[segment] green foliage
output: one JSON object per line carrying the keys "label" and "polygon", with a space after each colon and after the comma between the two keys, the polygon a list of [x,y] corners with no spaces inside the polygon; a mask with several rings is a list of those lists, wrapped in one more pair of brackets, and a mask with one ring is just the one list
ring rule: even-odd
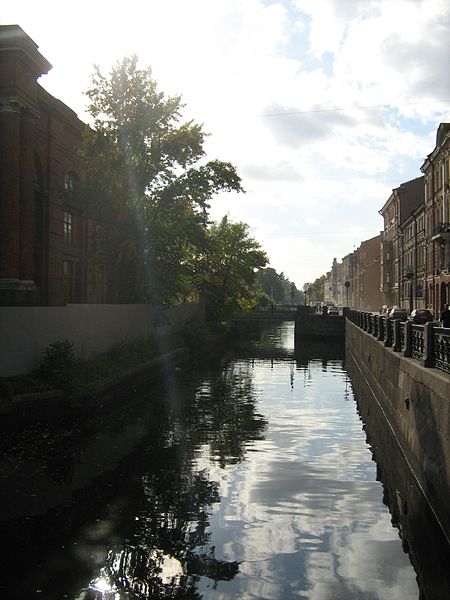
{"label": "green foliage", "polygon": [[218,320],[228,313],[241,308],[247,308],[256,302],[254,285],[256,280],[256,271],[267,264],[267,257],[257,241],[248,235],[248,226],[243,222],[233,223],[225,216],[219,224],[212,225],[209,229],[204,253],[199,262],[199,288],[206,298],[209,318]]}
{"label": "green foliage", "polygon": [[181,122],[182,103],[180,96],[166,97],[159,91],[150,69],[138,69],[136,55],[118,63],[107,78],[96,67],[91,87],[87,92],[90,102],[88,109],[94,120],[93,128],[86,129],[82,154],[88,173],[88,208],[101,224],[97,238],[98,258],[107,273],[108,300],[119,302],[153,301],[168,304],[190,296],[195,289],[195,262],[204,249],[209,219],[209,202],[214,195],[223,191],[242,191],[240,178],[232,164],[215,160],[199,165],[198,161],[205,155],[203,147],[206,135],[201,126],[191,121]]}
{"label": "green foliage", "polygon": [[44,350],[39,369],[39,373],[44,380],[52,384],[56,387],[66,390],[71,385],[74,374],[76,359],[73,344],[67,340],[56,342],[50,345]]}
{"label": "green foliage", "polygon": [[287,278],[285,276],[283,272],[279,273],[274,269],[270,267],[258,270],[257,277],[257,284],[274,303],[279,304],[289,304],[293,303],[298,304],[304,302],[304,295],[296,289],[296,285]]}
{"label": "green foliage", "polygon": [[264,291],[261,289],[257,289],[256,292],[256,305],[264,308],[269,306],[274,303],[273,299]]}
{"label": "green foliage", "polygon": [[193,322],[184,327],[182,334],[182,343],[187,346],[195,352],[204,349],[207,345],[213,341],[217,333],[218,332],[211,330],[207,323],[197,322]]}
{"label": "green foliage", "polygon": [[89,366],[86,362],[76,358],[73,344],[67,340],[52,343],[44,350],[40,365],[36,373],[37,377],[41,379],[49,386],[55,389],[61,389],[69,401],[77,400],[84,396],[88,395],[91,388],[89,378]]}
{"label": "green foliage", "polygon": [[245,312],[249,312],[255,307],[257,303],[256,299],[256,295],[252,296],[254,297],[238,297],[236,301],[237,306],[240,311]]}
{"label": "green foliage", "polygon": [[[308,297],[308,302],[315,301],[324,301],[324,284],[327,282],[331,275],[331,271],[326,273],[318,278],[312,283],[304,283],[303,288]],[[311,289],[311,292],[307,291]]]}
{"label": "green foliage", "polygon": [[39,379],[47,385],[64,391],[68,399],[77,401],[85,397],[92,395],[101,384],[118,377],[128,370],[152,359],[158,354],[158,347],[154,339],[138,339],[120,344],[103,354],[89,360],[80,359],[75,356],[73,344],[68,341],[55,342],[45,349],[39,368],[35,374],[34,392],[39,388]]}

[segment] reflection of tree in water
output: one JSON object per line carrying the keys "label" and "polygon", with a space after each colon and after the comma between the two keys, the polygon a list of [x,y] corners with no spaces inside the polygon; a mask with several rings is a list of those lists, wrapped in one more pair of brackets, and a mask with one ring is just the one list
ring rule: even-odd
{"label": "reflection of tree in water", "polygon": [[154,468],[141,476],[142,501],[134,530],[124,544],[111,550],[99,577],[79,596],[79,600],[135,599],[140,600],[155,598],[188,598],[194,600],[202,598],[195,588],[201,576],[209,577],[215,582],[232,579],[240,569],[237,562],[216,559],[214,547],[206,549],[209,539],[209,512],[212,504],[219,502],[218,483],[209,480],[207,471],[192,471],[191,463],[176,445],[168,448],[150,446],[146,457],[156,452],[158,461],[153,461]]}
{"label": "reflection of tree in water", "polygon": [[267,428],[267,421],[255,411],[256,396],[251,376],[236,365],[231,366],[205,380],[193,399],[190,417],[190,426],[199,443],[209,443],[212,460],[217,460],[222,468],[229,464],[235,464],[243,460],[246,445],[249,441],[263,439],[262,432]]}
{"label": "reflection of tree in water", "polygon": [[[8,455],[15,464],[32,456],[38,461],[44,483],[48,477],[62,498],[72,493],[72,505],[24,523],[10,559],[15,565],[32,565],[37,552],[46,566],[39,577],[46,584],[50,579],[78,591],[78,600],[168,598],[201,598],[196,586],[201,576],[216,582],[232,579],[240,569],[238,563],[217,556],[209,541],[209,517],[213,505],[220,501],[218,484],[210,479],[208,472],[195,467],[199,445],[209,445],[213,456],[222,466],[242,461],[248,441],[260,439],[267,422],[255,411],[256,397],[250,376],[240,364],[228,367],[220,374],[221,366],[214,364],[207,374],[196,372],[175,372],[173,383],[175,392],[172,404],[155,392],[151,399],[152,408],[148,410],[148,398],[117,404],[94,415],[84,415],[75,421],[40,424],[15,437],[10,436],[11,448]],[[36,578],[30,566],[30,576],[23,583],[24,597],[28,597]],[[98,576],[88,588],[80,591],[81,583],[93,569]],[[134,444],[129,439],[134,426],[139,435]],[[23,540],[33,540],[29,547],[24,558]],[[78,550],[74,556],[70,549],[72,539]],[[56,585],[52,599],[60,596]],[[108,453],[108,438],[112,453]],[[107,558],[100,557],[109,551]]]}
{"label": "reflection of tree in water", "polygon": [[154,475],[145,476],[143,482],[146,499],[146,505],[140,518],[136,539],[139,545],[134,547],[128,546],[116,553],[111,553],[108,560],[107,569],[117,588],[129,592],[133,589],[133,594],[124,597],[141,598],[201,598],[196,591],[196,584],[200,576],[205,576],[215,581],[232,579],[238,571],[238,563],[219,560],[215,558],[215,550],[200,552],[195,550],[206,546],[209,540],[207,529],[209,525],[207,508],[219,500],[217,483],[209,481],[205,472],[191,473],[178,473],[174,471],[167,471]]}
{"label": "reflection of tree in water", "polygon": [[238,328],[235,331],[235,348],[238,355],[243,356],[255,357],[260,356],[283,356],[287,357],[293,355],[293,341],[290,329],[281,327],[280,324],[266,323],[257,322],[257,323],[250,322],[246,323],[240,323]]}
{"label": "reflection of tree in water", "polygon": [[192,390],[186,403],[172,415],[172,421],[163,432],[163,424],[157,433],[159,444],[150,441],[144,459],[148,461],[147,469],[140,478],[144,498],[134,532],[123,546],[111,550],[100,576],[78,600],[117,598],[143,600],[149,598],[185,598],[201,600],[196,587],[200,577],[207,577],[215,582],[232,579],[239,571],[238,562],[216,559],[214,547],[209,547],[209,516],[212,504],[220,502],[218,483],[210,480],[207,470],[195,471],[193,457],[199,444],[209,444],[212,456],[223,466],[243,460],[246,444],[251,440],[260,439],[267,423],[255,410],[256,399],[251,377],[233,365],[221,372],[211,374]]}

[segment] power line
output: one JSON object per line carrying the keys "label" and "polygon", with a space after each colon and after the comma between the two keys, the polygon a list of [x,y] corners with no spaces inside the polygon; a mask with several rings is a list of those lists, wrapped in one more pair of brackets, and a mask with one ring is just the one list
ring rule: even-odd
{"label": "power line", "polygon": [[443,103],[449,103],[450,99],[442,100],[430,102],[418,102],[404,103],[396,105],[384,105],[362,106],[357,106],[346,108],[339,107],[326,109],[315,109],[303,111],[294,111],[274,113],[267,113],[259,115],[262,117],[271,117],[295,115],[334,112],[343,112],[355,110],[384,110],[397,108],[403,106],[429,105]]}

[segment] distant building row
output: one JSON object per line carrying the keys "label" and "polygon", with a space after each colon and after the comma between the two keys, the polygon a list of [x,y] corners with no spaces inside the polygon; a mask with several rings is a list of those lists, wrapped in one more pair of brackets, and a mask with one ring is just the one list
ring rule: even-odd
{"label": "distant building row", "polygon": [[348,305],[356,309],[377,311],[381,306],[401,306],[410,311],[416,308],[429,308],[436,317],[446,304],[450,304],[450,123],[442,123],[438,126],[435,149],[428,155],[421,168],[423,176],[402,184],[394,190],[379,212],[384,220],[384,228],[380,235],[361,243],[360,247],[343,258],[341,263],[334,259],[325,295],[338,305]]}

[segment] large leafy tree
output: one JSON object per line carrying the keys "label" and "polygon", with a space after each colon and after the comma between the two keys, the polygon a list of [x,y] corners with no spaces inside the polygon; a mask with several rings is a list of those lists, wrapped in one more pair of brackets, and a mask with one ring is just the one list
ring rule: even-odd
{"label": "large leafy tree", "polygon": [[181,119],[182,104],[180,96],[166,97],[160,92],[149,68],[139,70],[136,55],[118,62],[107,78],[96,68],[91,87],[87,92],[90,102],[88,109],[93,118],[93,125],[86,130],[82,154],[88,170],[90,209],[101,224],[98,236],[99,253],[108,273],[107,289],[109,301],[130,302],[146,300],[169,302],[188,295],[193,285],[191,264],[196,254],[203,249],[208,221],[209,200],[219,191],[242,191],[240,180],[232,164],[214,160],[198,165],[204,154],[205,135],[201,125]]}
{"label": "large leafy tree", "polygon": [[225,215],[219,223],[215,224],[209,228],[204,253],[199,261],[198,276],[198,287],[206,298],[208,310],[210,318],[217,319],[236,309],[245,309],[255,296],[256,271],[267,264],[267,256],[257,241],[249,236],[247,224],[241,222],[233,223]]}

